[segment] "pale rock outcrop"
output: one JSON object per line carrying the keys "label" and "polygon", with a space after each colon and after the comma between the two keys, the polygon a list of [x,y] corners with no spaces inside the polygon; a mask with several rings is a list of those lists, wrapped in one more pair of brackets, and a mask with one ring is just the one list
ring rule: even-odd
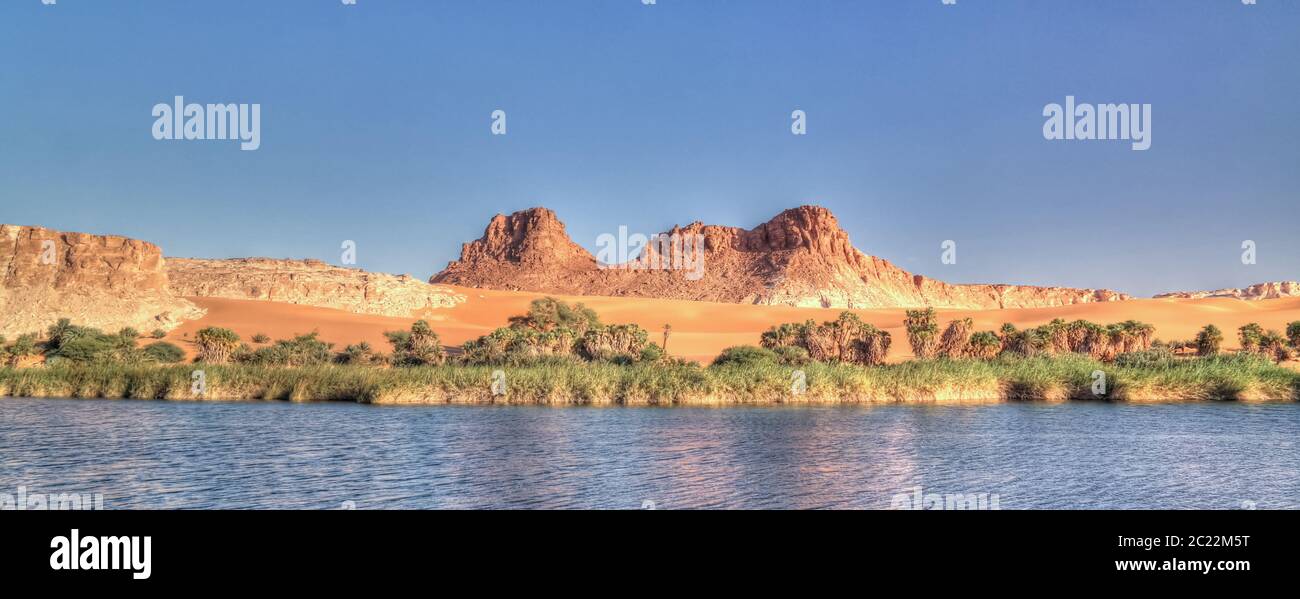
{"label": "pale rock outcrop", "polygon": [[1196,299],[1207,298],[1232,298],[1244,300],[1259,300],[1300,297],[1300,282],[1292,281],[1263,282],[1244,288],[1229,288],[1210,291],[1184,291],[1159,294],[1153,297],[1158,299],[1163,298]]}
{"label": "pale rock outcrop", "polygon": [[424,310],[452,307],[466,300],[464,296],[447,287],[432,285],[405,275],[392,275],[334,266],[318,260],[286,260],[262,258],[210,259],[168,258],[167,269],[172,292],[185,297],[206,297],[270,301],[330,308],[356,313],[409,318]]}

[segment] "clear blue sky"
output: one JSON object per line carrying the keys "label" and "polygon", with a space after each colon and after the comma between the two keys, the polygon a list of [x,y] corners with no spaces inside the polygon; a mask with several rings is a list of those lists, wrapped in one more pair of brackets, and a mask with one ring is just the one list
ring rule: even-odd
{"label": "clear blue sky", "polygon": [[[359,0],[351,7],[334,0],[216,1],[5,0],[0,10],[0,221],[137,237],[159,243],[171,257],[313,257],[337,263],[342,239],[357,241],[361,268],[427,277],[458,255],[460,243],[478,237],[491,215],[541,204],[556,209],[576,241],[594,250],[596,237],[624,225],[649,234],[692,221],[752,227],[787,207],[813,202],[833,209],[859,249],[919,273],[954,282],[1005,282],[1114,288],[1137,294],[1300,278],[1300,2],[1172,1],[959,0],[954,7],[931,1],[660,0],[446,1]],[[1042,107],[1069,94],[1084,102],[1153,104],[1152,148],[1138,153],[1125,142],[1045,141]],[[153,141],[151,107],[178,94],[200,103],[261,103],[261,149],[245,153],[232,141]],[[1245,238],[1258,242],[1258,265],[1242,266],[1239,247]],[[808,112],[808,136],[790,134],[790,112]],[[507,111],[508,135],[490,136],[490,113]],[[958,264],[940,264],[940,243],[958,242]]]}

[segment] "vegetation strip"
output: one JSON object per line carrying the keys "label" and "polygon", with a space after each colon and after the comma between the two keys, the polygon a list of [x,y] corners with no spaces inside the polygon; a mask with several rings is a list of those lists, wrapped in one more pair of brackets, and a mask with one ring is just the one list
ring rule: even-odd
{"label": "vegetation strip", "polygon": [[[381,404],[491,403],[565,405],[860,404],[898,402],[966,402],[1096,400],[1145,401],[1231,400],[1292,401],[1300,400],[1300,373],[1274,364],[1292,357],[1300,338],[1300,322],[1289,325],[1285,336],[1250,324],[1239,329],[1243,350],[1234,354],[1221,353],[1222,333],[1210,324],[1193,341],[1165,343],[1153,338],[1155,328],[1133,321],[1103,326],[1083,321],[1055,321],[1033,329],[973,332],[970,319],[955,320],[940,328],[934,310],[908,310],[904,329],[917,360],[886,364],[891,336],[847,311],[834,321],[775,325],[761,336],[761,345],[726,348],[708,367],[669,356],[637,325],[603,324],[591,309],[548,298],[534,301],[527,314],[511,318],[510,325],[467,343],[451,356],[427,322],[418,320],[409,330],[386,333],[393,351],[384,355],[363,342],[336,352],[312,332],[276,342],[257,334],[249,345],[228,329],[208,328],[195,333],[196,364],[180,364],[184,353],[175,345],[159,341],[140,346],[139,334],[129,328],[112,334],[60,320],[41,336],[33,333],[3,345],[0,396],[197,400],[350,401]],[[661,343],[667,345],[672,328],[665,324]],[[204,385],[194,385],[194,372],[202,370]]]}

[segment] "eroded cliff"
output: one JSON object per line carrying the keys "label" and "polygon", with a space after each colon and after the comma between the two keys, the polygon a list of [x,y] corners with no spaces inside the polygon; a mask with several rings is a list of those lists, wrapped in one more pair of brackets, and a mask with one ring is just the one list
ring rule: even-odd
{"label": "eroded cliff", "polygon": [[0,334],[11,336],[32,332],[41,332],[60,318],[68,318],[77,324],[115,331],[123,327],[132,327],[144,333],[160,328],[166,330],[174,327],[184,320],[201,316],[203,311],[169,290],[165,259],[157,245],[123,237],[58,231],[39,227],[0,225]]}

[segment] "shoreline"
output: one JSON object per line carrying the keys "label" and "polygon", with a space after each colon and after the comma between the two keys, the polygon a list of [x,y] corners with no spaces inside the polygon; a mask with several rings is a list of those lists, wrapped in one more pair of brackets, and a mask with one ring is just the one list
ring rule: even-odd
{"label": "shoreline", "polygon": [[[838,406],[898,404],[985,405],[1012,402],[1094,401],[1140,403],[1175,403],[1217,401],[1260,402],[1300,402],[1300,372],[1252,359],[1186,360],[1160,367],[1115,366],[1076,355],[995,361],[933,360],[875,367],[813,363],[798,367],[781,366],[704,368],[681,365],[552,364],[521,366],[443,366],[388,368],[338,365],[294,368],[238,365],[118,366],[67,366],[28,368],[0,368],[0,397],[188,401],[230,401],[347,402],[378,405],[684,406]],[[1097,370],[1105,373],[1109,385],[1104,396],[1092,393]],[[507,392],[493,394],[494,373],[503,373]],[[807,387],[795,392],[791,380],[800,371]],[[196,393],[194,372],[203,372],[204,388]]]}

